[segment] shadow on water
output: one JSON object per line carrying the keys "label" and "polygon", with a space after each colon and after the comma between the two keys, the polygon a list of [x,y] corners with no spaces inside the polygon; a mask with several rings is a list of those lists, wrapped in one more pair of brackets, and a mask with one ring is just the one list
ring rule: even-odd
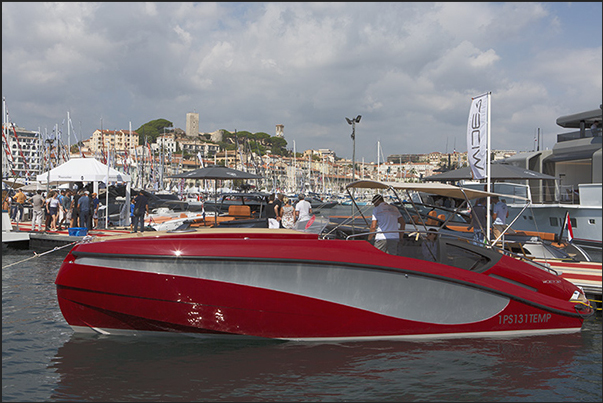
{"label": "shadow on water", "polygon": [[[116,401],[121,400],[152,401],[323,401],[344,400],[377,401],[421,400],[474,401],[558,400],[559,383],[568,382],[579,373],[589,373],[588,367],[576,372],[577,351],[601,349],[600,317],[588,323],[582,333],[559,335],[496,339],[460,339],[430,342],[359,342],[335,344],[320,344],[274,341],[208,341],[182,337],[140,338],[74,335],[59,348],[49,367],[61,377],[50,400]],[[594,377],[600,377],[600,362],[582,364],[599,366],[591,371]],[[592,394],[594,399],[601,394],[600,379]]]}

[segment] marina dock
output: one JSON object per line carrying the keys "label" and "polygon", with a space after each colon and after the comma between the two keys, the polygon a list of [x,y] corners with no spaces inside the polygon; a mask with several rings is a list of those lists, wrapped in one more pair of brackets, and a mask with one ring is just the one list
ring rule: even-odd
{"label": "marina dock", "polygon": [[[31,231],[31,222],[22,222],[17,225],[13,223],[9,238],[5,240],[5,233],[3,233],[3,245],[6,244],[22,249],[45,250],[68,245],[83,240],[85,236],[80,236],[70,235],[68,229],[57,231],[48,232],[40,231]],[[130,233],[130,230],[125,228],[113,228],[108,230],[102,229],[97,229],[89,230],[86,236],[90,236],[103,237]]]}

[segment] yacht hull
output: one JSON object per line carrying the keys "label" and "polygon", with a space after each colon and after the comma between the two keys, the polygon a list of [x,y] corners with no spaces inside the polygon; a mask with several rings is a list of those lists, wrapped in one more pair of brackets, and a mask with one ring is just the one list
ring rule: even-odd
{"label": "yacht hull", "polygon": [[277,230],[234,232],[227,235],[202,236],[189,234],[97,242],[77,245],[65,259],[56,280],[59,305],[66,320],[75,330],[107,334],[182,333],[205,337],[253,337],[298,340],[347,340],[518,335],[580,331],[587,308],[569,300],[577,288],[566,280],[507,256],[502,256],[487,270],[480,273],[452,266],[386,254],[364,241],[321,240],[306,234]]}

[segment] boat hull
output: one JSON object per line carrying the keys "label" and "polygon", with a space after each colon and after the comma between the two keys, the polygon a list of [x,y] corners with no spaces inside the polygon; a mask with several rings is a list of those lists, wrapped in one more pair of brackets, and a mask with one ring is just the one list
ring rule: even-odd
{"label": "boat hull", "polygon": [[[575,304],[552,295],[545,295],[515,284],[517,274],[503,274],[512,259],[504,257],[491,269],[496,275],[489,276],[450,266],[384,254],[364,241],[317,240],[306,237],[288,239],[247,237],[242,239],[212,238],[195,239],[183,235],[159,239],[134,239],[124,242],[99,242],[74,248],[66,258],[56,279],[59,306],[66,320],[75,330],[114,334],[147,332],[182,333],[206,337],[254,337],[299,340],[350,340],[514,335],[579,331],[584,318],[576,313]],[[570,295],[576,286],[538,269],[536,282],[554,281],[552,294]],[[350,241],[354,247],[354,256],[350,256]]]}
{"label": "boat hull", "polygon": [[[534,231],[539,231],[557,234],[562,233],[562,237],[567,239],[567,230],[561,228],[564,222],[566,214],[569,212],[571,219],[576,221],[572,229],[574,237],[572,241],[585,246],[601,247],[603,230],[602,223],[602,210],[601,206],[586,206],[567,204],[532,204],[529,209],[525,210],[513,225],[513,229],[517,230]],[[523,207],[511,203],[508,207],[510,216],[516,216],[522,211]]]}

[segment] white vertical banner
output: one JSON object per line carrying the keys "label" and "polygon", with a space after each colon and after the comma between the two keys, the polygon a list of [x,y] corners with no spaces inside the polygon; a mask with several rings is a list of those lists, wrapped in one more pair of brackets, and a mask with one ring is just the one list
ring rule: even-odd
{"label": "white vertical banner", "polygon": [[486,178],[487,174],[486,170],[488,160],[487,155],[488,141],[487,137],[488,119],[488,94],[484,94],[477,97],[473,98],[470,110],[467,129],[467,141],[468,159],[472,174],[473,179],[477,180]]}

